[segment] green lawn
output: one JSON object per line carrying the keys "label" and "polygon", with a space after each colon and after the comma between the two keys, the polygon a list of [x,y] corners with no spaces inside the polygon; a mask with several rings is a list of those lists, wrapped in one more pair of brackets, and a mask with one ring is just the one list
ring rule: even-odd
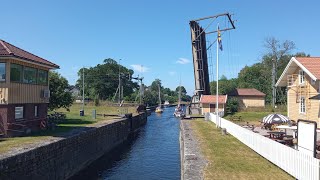
{"label": "green lawn", "polygon": [[[224,117],[226,119],[230,120],[231,116],[241,116],[242,120],[243,121],[235,121],[236,123],[241,124],[245,124],[247,122],[251,123],[249,124],[253,124],[257,125],[260,124],[260,120],[261,121],[263,117],[267,116],[269,114],[276,113],[274,112],[237,112],[231,115],[230,114]],[[277,112],[284,115],[288,114],[285,112]]]}
{"label": "green lawn", "polygon": [[85,127],[104,120],[112,120],[118,117],[112,116],[99,116],[95,119],[92,118],[92,110],[95,109],[98,115],[99,114],[118,115],[119,111],[126,112],[135,114],[135,107],[114,107],[100,106],[86,105],[84,108],[85,112],[85,116],[79,116],[79,112],[83,107],[79,104],[75,104],[71,106],[70,111],[66,111],[65,109],[59,109],[55,112],[62,112],[66,114],[66,119],[57,125],[57,127],[53,130],[47,130],[33,133],[27,137],[22,137],[6,138],[0,141],[0,154],[4,153],[10,150],[42,141],[48,140],[53,137],[59,137],[64,136],[64,134],[70,131],[80,127]]}
{"label": "green lawn", "polygon": [[289,175],[273,164],[265,159],[243,144],[231,135],[221,135],[221,131],[217,129],[213,123],[207,121],[199,120],[194,120],[196,121],[191,121],[192,129],[194,129],[196,135],[200,141],[200,146],[202,151],[208,162],[207,166],[204,173],[205,179],[251,179],[295,179]]}

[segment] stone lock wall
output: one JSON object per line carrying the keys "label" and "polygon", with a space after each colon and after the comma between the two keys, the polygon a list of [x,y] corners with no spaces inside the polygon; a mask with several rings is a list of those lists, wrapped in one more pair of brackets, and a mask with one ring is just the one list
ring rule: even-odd
{"label": "stone lock wall", "polygon": [[112,123],[97,127],[90,128],[74,136],[59,140],[29,151],[13,156],[4,159],[0,159],[0,180],[11,179],[45,179],[50,180],[67,179],[89,165],[91,163],[127,139],[130,133],[132,133],[137,130],[146,123],[147,115],[144,113],[134,117],[120,120],[116,120]]}

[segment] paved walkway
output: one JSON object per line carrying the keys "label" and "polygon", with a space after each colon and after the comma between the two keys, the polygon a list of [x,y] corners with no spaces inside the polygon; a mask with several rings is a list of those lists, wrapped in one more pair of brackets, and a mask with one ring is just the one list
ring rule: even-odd
{"label": "paved walkway", "polygon": [[181,180],[200,180],[204,179],[203,172],[207,162],[201,152],[199,141],[194,133],[193,129],[191,128],[190,121],[192,120],[181,120],[180,123],[180,144],[181,166]]}

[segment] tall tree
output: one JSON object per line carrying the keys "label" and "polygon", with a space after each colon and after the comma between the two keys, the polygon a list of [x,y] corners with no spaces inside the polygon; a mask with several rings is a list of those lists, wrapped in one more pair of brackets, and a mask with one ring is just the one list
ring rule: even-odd
{"label": "tall tree", "polygon": [[71,105],[72,105],[73,101],[72,95],[71,92],[67,91],[68,87],[69,87],[68,82],[66,79],[67,78],[62,77],[59,73],[55,72],[49,72],[49,80],[50,98],[48,107],[50,111],[51,110],[52,110],[60,108],[65,108],[68,110]]}
{"label": "tall tree", "polygon": [[84,81],[85,95],[86,97],[95,98],[97,95],[99,99],[105,100],[113,98],[118,88],[119,82],[119,70],[120,72],[121,84],[123,88],[123,96],[129,96],[133,93],[134,89],[137,89],[138,87],[137,83],[131,81],[131,76],[134,72],[134,71],[123,66],[118,64],[114,59],[108,58],[103,61],[103,64],[99,64],[94,67],[88,68],[83,68],[79,70],[78,74],[79,78],[76,85],[78,87],[82,90],[83,76],[83,70],[84,72]]}
{"label": "tall tree", "polygon": [[291,41],[287,40],[282,43],[278,42],[280,41],[278,40],[273,37],[270,37],[265,39],[265,43],[264,45],[267,49],[270,56],[271,56],[272,62],[272,72],[271,70],[272,78],[272,104],[273,108],[276,102],[276,90],[275,83],[277,79],[276,77],[277,73],[278,62],[279,62],[281,58],[295,48],[295,44]]}

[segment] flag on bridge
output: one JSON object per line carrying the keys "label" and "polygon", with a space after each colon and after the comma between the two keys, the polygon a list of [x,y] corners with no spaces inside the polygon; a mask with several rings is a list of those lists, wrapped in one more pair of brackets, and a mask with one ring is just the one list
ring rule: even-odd
{"label": "flag on bridge", "polygon": [[221,33],[219,29],[219,26],[218,29],[218,39],[219,49],[222,51],[223,50],[221,37]]}

